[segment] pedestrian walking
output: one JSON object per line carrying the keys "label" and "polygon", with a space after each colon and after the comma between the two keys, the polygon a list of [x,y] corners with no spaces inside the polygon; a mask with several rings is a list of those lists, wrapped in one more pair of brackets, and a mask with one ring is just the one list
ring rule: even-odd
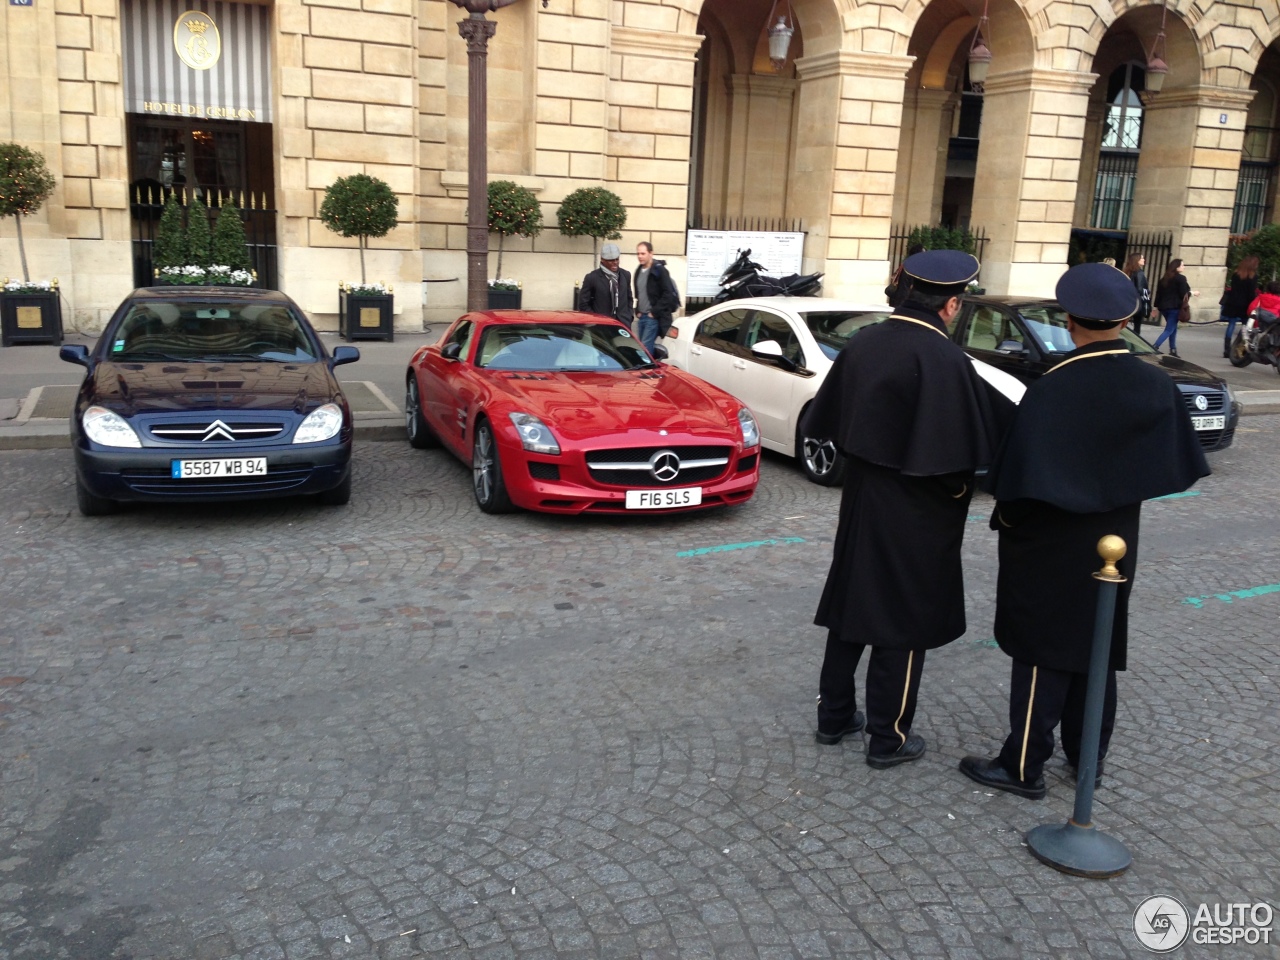
{"label": "pedestrian walking", "polygon": [[[831,565],[814,623],[829,630],[821,673],[816,740],[827,745],[867,728],[867,764],[880,769],[920,758],[927,746],[912,729],[925,653],[958,638],[966,629],[960,552],[976,470],[989,462],[1014,405],[986,385],[946,331],[960,310],[961,296],[978,271],[978,260],[959,251],[930,251],[906,259],[895,289],[895,311],[889,320],[858,332],[840,352],[803,421],[804,435],[832,439],[848,461]],[[857,710],[855,671],[866,647],[871,647],[866,679],[866,716]]]}
{"label": "pedestrian walking", "polygon": [[601,250],[599,268],[588,273],[584,278],[580,292],[578,309],[583,312],[593,313],[614,318],[630,327],[633,319],[631,280],[630,273],[620,267],[620,249],[617,244],[610,242],[604,244]]}
{"label": "pedestrian walking", "polygon": [[1259,265],[1259,256],[1249,255],[1242,258],[1230,277],[1227,288],[1220,302],[1220,321],[1227,323],[1223,344],[1223,358],[1229,357],[1231,344],[1236,325],[1243,322],[1250,312],[1250,305],[1259,292],[1257,273]]}
{"label": "pedestrian walking", "polygon": [[1152,295],[1149,286],[1149,282],[1145,273],[1146,255],[1139,252],[1130,254],[1127,258],[1123,272],[1129,277],[1139,298],[1139,308],[1131,323],[1132,328],[1134,333],[1141,335],[1142,324],[1150,319],[1153,315]]}
{"label": "pedestrian walking", "polygon": [[641,241],[637,246],[636,253],[639,265],[635,274],[636,334],[651,355],[654,351],[657,338],[665,337],[672,324],[674,314],[680,307],[680,296],[664,260],[656,260],[653,255],[653,245],[647,241]]}
{"label": "pedestrian walking", "polygon": [[1013,662],[1009,701],[1010,731],[997,757],[966,756],[959,765],[964,775],[985,786],[1037,800],[1046,794],[1042,768],[1053,753],[1056,727],[1069,765],[1078,768],[1097,599],[1098,540],[1112,533],[1124,538],[1128,550],[1118,566],[1125,579],[1117,593],[1099,753],[1099,778],[1114,725],[1117,699],[1115,673],[1127,667],[1128,602],[1138,562],[1141,501],[1181,491],[1210,472],[1178,387],[1165,373],[1130,354],[1119,333],[1139,306],[1134,286],[1121,272],[1098,263],[1073,266],[1057,283],[1056,298],[1066,312],[1075,349],[1027,390],[1003,445],[983,484],[997,501],[990,525],[1000,534],[995,639]]}
{"label": "pedestrian walking", "polygon": [[1178,324],[1190,319],[1189,299],[1193,296],[1199,296],[1199,291],[1192,291],[1183,273],[1184,268],[1182,259],[1172,259],[1157,285],[1155,305],[1165,319],[1165,328],[1153,345],[1158,354],[1161,344],[1168,340],[1170,355],[1177,357],[1177,338]]}

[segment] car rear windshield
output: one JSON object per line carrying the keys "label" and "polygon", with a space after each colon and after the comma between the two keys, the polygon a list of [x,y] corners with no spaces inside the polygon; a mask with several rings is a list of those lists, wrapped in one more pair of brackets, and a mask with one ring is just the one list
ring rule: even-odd
{"label": "car rear windshield", "polygon": [[[1032,334],[1048,354],[1065,354],[1077,349],[1067,329],[1068,315],[1055,303],[1020,307],[1019,312]],[[1132,354],[1149,354],[1154,352],[1152,347],[1126,327],[1121,332],[1121,338]]]}
{"label": "car rear windshield", "polygon": [[489,326],[483,333],[476,359],[477,366],[498,370],[546,371],[615,371],[650,365],[652,361],[640,343],[624,328],[618,325],[601,323],[538,323],[534,324],[499,324]]}
{"label": "car rear windshield", "polygon": [[809,328],[823,353],[830,359],[834,359],[853,334],[866,327],[882,321],[889,316],[889,312],[843,311],[809,311],[802,314]]}
{"label": "car rear windshield", "polygon": [[231,303],[211,301],[149,301],[132,305],[113,332],[108,348],[108,358],[114,361],[248,361],[293,362],[315,361],[320,357],[316,346],[299,319],[288,306],[276,303]]}

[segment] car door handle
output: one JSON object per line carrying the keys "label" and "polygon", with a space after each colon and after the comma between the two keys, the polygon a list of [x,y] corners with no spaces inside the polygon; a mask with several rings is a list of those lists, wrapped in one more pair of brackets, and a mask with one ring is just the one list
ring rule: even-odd
{"label": "car door handle", "polygon": [[747,367],[746,361],[742,359],[734,359],[733,365],[735,368],[745,370]]}
{"label": "car door handle", "polygon": [[690,345],[690,353],[694,355],[702,355],[703,351],[700,346],[694,346]]}

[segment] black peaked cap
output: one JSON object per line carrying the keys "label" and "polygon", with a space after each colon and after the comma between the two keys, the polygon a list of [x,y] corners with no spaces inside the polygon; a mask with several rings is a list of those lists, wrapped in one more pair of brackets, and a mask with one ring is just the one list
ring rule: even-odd
{"label": "black peaked cap", "polygon": [[1071,316],[1085,325],[1105,328],[1119,323],[1133,316],[1139,308],[1138,294],[1132,280],[1116,267],[1101,263],[1086,263],[1074,266],[1067,270],[1056,285],[1056,297],[1062,308]]}

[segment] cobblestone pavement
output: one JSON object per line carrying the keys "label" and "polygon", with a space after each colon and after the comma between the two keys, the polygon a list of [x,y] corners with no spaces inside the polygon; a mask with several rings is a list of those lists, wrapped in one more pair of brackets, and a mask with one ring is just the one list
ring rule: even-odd
{"label": "cobblestone pavement", "polygon": [[[485,517],[473,507],[465,468],[442,453],[385,442],[359,447],[354,500],[344,509],[294,502],[194,508],[150,507],[92,521],[76,515],[68,451],[0,452],[0,956],[38,960],[218,958],[952,958],[1145,957],[1132,931],[1133,910],[1149,894],[1170,894],[1189,904],[1267,901],[1280,910],[1279,751],[1280,593],[1254,589],[1280,581],[1274,505],[1280,466],[1280,417],[1251,417],[1195,495],[1147,505],[1128,674],[1121,675],[1119,723],[1095,820],[1133,851],[1134,868],[1111,882],[1070,878],[1036,862],[1021,843],[1027,828],[1069,816],[1073,788],[1060,758],[1049,765],[1049,798],[1039,803],[976,790],[955,768],[964,753],[994,751],[1007,721],[1007,658],[990,641],[995,553],[987,499],[976,499],[966,544],[971,632],[928,658],[917,725],[930,747],[923,761],[883,772],[867,768],[858,739],[820,748],[811,736],[823,633],[810,624],[830,553],[839,493],[807,484],[789,460],[767,457],[758,497],[738,510],[673,518]],[[1277,946],[1209,947],[1186,944],[1183,957],[1277,956]]]}

